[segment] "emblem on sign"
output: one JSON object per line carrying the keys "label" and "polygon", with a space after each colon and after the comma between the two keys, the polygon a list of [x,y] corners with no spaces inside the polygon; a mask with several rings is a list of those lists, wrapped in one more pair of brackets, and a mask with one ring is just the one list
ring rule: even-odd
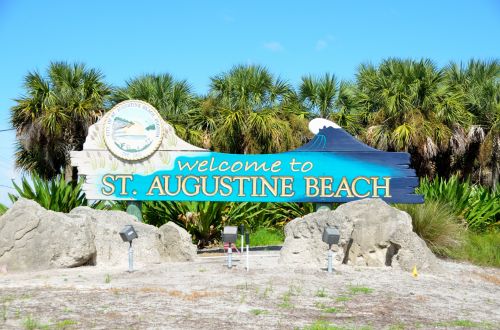
{"label": "emblem on sign", "polygon": [[157,110],[146,102],[138,101],[134,100],[121,102],[111,109],[105,116],[104,131],[104,140],[109,150],[117,157],[128,160],[139,160],[148,157],[157,150],[162,140],[162,120]]}

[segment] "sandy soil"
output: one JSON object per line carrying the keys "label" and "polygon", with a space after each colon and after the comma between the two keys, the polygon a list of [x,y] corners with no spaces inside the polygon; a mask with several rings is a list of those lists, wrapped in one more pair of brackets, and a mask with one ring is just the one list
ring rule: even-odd
{"label": "sandy soil", "polygon": [[244,270],[244,258],[235,261],[235,268],[226,269],[223,257],[205,254],[192,263],[168,263],[138,267],[134,273],[126,272],[126,258],[122,268],[86,267],[14,274],[0,274],[0,329],[34,328],[67,329],[288,329],[303,328],[319,322],[329,323],[345,329],[456,329],[475,328],[500,329],[500,270],[442,261],[443,271],[435,274],[420,273],[415,279],[410,273],[384,268],[338,267],[333,274],[320,270],[295,270],[285,269],[277,264],[278,254],[274,252],[253,252],[250,272]]}

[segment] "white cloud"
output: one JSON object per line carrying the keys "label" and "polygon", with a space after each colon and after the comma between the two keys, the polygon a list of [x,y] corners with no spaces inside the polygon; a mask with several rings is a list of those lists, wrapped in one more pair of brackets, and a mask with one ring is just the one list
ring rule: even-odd
{"label": "white cloud", "polygon": [[325,40],[321,39],[317,41],[316,46],[316,50],[319,51],[327,47],[328,45],[328,44]]}
{"label": "white cloud", "polygon": [[281,44],[281,43],[274,41],[266,43],[265,42],[264,47],[267,49],[273,52],[279,52],[284,50],[284,48]]}
{"label": "white cloud", "polygon": [[328,35],[324,38],[320,39],[316,42],[316,48],[315,46],[316,51],[320,51],[328,47],[328,46],[331,42],[335,41],[335,39],[332,35]]}

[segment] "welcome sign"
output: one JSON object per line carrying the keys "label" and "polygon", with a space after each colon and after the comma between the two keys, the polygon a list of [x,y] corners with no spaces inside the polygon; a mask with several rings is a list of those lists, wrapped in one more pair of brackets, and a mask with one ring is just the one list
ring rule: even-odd
{"label": "welcome sign", "polygon": [[171,126],[164,122],[153,107],[141,101],[126,101],[117,105],[102,119],[91,127],[83,151],[72,152],[72,162],[86,178],[84,189],[88,199],[134,200],[289,202],[346,202],[363,198],[378,197],[390,202],[405,203],[423,203],[423,197],[413,193],[419,181],[413,169],[409,167],[410,158],[408,153],[382,152],[365,145],[331,122],[318,120],[324,125],[309,143],[293,151],[275,154],[246,155],[211,152],[191,145],[176,136]]}

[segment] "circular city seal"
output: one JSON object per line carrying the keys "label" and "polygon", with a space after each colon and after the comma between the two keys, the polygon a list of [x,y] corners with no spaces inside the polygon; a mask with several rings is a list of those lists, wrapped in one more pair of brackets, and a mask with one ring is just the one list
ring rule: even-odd
{"label": "circular city seal", "polygon": [[135,100],[121,102],[112,108],[106,115],[104,119],[104,140],[109,150],[117,157],[128,160],[139,160],[148,157],[157,150],[162,140],[162,120],[159,114],[155,108],[146,102]]}

